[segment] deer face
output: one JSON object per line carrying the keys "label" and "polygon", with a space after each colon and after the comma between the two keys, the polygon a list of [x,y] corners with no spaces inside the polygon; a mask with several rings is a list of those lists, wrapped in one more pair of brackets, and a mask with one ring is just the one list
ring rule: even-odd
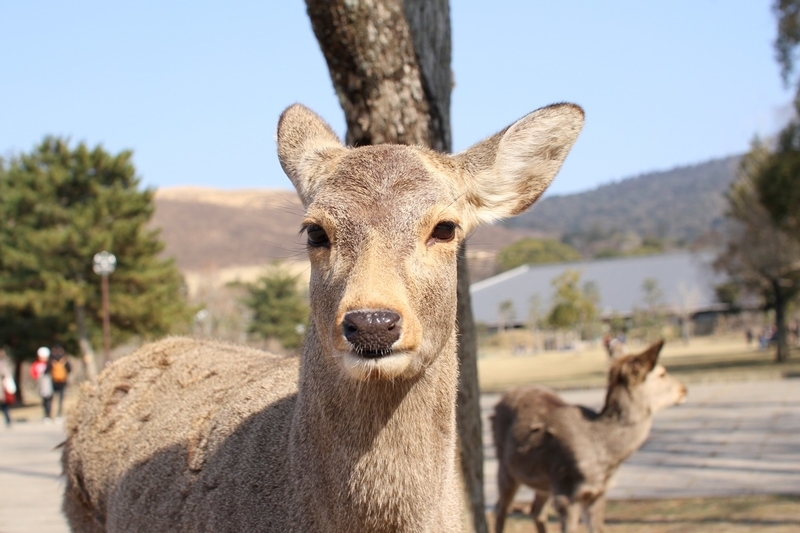
{"label": "deer face", "polygon": [[687,389],[681,382],[667,372],[666,368],[657,362],[665,342],[661,340],[649,346],[642,354],[628,356],[615,362],[610,371],[610,386],[616,384],[627,389],[629,394],[635,399],[638,405],[645,406],[652,414],[671,406],[683,403],[687,395]]}
{"label": "deer face", "polygon": [[293,182],[307,210],[303,224],[312,268],[310,290],[312,329],[317,334],[325,355],[352,377],[359,380],[410,378],[420,373],[449,345],[454,348],[456,309],[456,263],[459,244],[477,223],[514,214],[526,209],[550,183],[580,128],[583,113],[576,106],[564,105],[534,112],[499,134],[458,155],[449,157],[418,147],[388,145],[350,149],[343,147],[329,127],[310,111],[298,105],[290,108],[282,115],[278,133],[278,151],[283,168]]}
{"label": "deer face", "polygon": [[677,379],[668,373],[665,367],[661,365],[656,365],[651,372],[648,373],[642,385],[642,388],[652,411],[654,413],[669,407],[685,402],[687,395],[687,388]]}
{"label": "deer face", "polygon": [[350,374],[359,379],[415,375],[445,347],[455,323],[456,257],[459,243],[464,236],[459,209],[459,194],[455,187],[427,167],[425,159],[438,157],[416,148],[397,146],[378,146],[343,152],[332,167],[324,188],[309,202],[304,223],[312,269],[310,292],[312,318],[326,352],[333,354]]}

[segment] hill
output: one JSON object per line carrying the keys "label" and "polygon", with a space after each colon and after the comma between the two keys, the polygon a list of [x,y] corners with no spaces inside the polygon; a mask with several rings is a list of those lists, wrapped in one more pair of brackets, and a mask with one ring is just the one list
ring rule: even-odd
{"label": "hill", "polygon": [[641,237],[654,237],[674,243],[690,243],[723,220],[725,205],[724,195],[735,176],[740,156],[732,156],[694,165],[677,167],[666,171],[652,172],[604,185],[592,190],[569,195],[546,197],[530,211],[506,222],[507,227],[522,228],[558,234],[568,240],[577,235],[589,240],[606,238],[613,234],[632,232]]}
{"label": "hill", "polygon": [[294,191],[276,190],[247,190],[229,191],[197,187],[175,187],[158,189],[155,198],[156,208],[152,224],[161,228],[161,235],[166,244],[166,255],[174,257],[180,270],[190,271],[252,265],[263,265],[278,260],[292,260],[305,255],[303,242],[298,233],[303,215],[303,207]]}
{"label": "hill", "polygon": [[[191,290],[197,286],[197,275],[215,276],[215,284],[238,279],[245,281],[255,277],[263,266],[275,261],[293,264],[297,272],[305,270],[306,257],[304,239],[299,233],[304,209],[294,190],[227,190],[199,187],[172,187],[157,190],[155,197],[156,210],[150,225],[161,229],[161,235],[166,244],[165,255],[174,258],[179,268],[188,276]],[[469,248],[472,264],[472,279],[481,279],[494,273],[494,256],[499,249],[525,237],[541,235],[537,231],[496,226],[481,228],[469,238]]]}

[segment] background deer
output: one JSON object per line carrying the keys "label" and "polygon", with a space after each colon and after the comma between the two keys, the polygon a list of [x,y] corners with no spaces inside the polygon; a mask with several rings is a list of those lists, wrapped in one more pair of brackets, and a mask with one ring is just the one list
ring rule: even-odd
{"label": "background deer", "polygon": [[460,495],[456,463],[456,261],[459,244],[479,223],[517,214],[529,207],[551,182],[581,129],[584,114],[578,106],[563,104],[542,108],[460,154],[449,156],[418,147],[384,145],[346,148],[319,117],[299,104],[284,111],[278,126],[278,154],[306,209],[304,225],[311,265],[309,329],[300,362],[237,346],[174,337],[146,346],[103,371],[96,383],[83,386],[79,403],[69,420],[62,461],[67,481],[63,506],[74,532],[106,531],[447,532],[462,530]]}
{"label": "background deer", "polygon": [[551,498],[558,514],[562,532],[571,533],[576,531],[582,513],[589,530],[595,532],[603,531],[605,494],[612,476],[622,462],[642,445],[650,431],[654,412],[684,401],[687,393],[685,386],[668,374],[663,366],[656,364],[664,341],[652,345],[641,354],[624,356],[611,361],[605,405],[600,413],[582,406],[567,404],[553,392],[536,386],[523,387],[507,392],[497,405],[491,422],[499,466],[498,478],[499,498],[495,508],[495,533],[502,533],[508,508],[520,484],[528,485],[536,491],[531,511],[538,533],[546,532],[546,505]]}

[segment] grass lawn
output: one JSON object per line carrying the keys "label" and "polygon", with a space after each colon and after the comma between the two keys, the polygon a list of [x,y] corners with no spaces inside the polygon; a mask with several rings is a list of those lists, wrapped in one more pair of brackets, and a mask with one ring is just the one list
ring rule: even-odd
{"label": "grass lawn", "polygon": [[[714,381],[737,381],[761,379],[778,379],[791,376],[800,376],[800,349],[794,348],[788,362],[779,365],[774,363],[774,350],[758,351],[754,346],[748,347],[741,337],[706,337],[693,339],[686,345],[680,340],[671,341],[663,347],[661,361],[671,373],[686,383]],[[559,390],[605,386],[608,358],[602,347],[592,347],[578,351],[546,352],[533,355],[513,356],[506,352],[479,350],[480,357],[478,362],[480,386],[483,392],[500,392],[517,385],[533,383],[541,384]],[[629,350],[635,354],[645,347],[632,345]]]}

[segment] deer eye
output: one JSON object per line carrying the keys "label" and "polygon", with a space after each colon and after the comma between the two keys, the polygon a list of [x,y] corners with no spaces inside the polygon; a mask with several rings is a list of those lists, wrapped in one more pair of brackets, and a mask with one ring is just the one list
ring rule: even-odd
{"label": "deer eye", "polygon": [[310,224],[305,228],[306,232],[308,245],[312,247],[329,247],[330,245],[329,237],[323,228],[315,224]]}
{"label": "deer eye", "polygon": [[436,242],[449,242],[453,240],[455,236],[455,231],[457,227],[457,223],[447,221],[438,223],[434,228],[431,234],[430,240]]}

